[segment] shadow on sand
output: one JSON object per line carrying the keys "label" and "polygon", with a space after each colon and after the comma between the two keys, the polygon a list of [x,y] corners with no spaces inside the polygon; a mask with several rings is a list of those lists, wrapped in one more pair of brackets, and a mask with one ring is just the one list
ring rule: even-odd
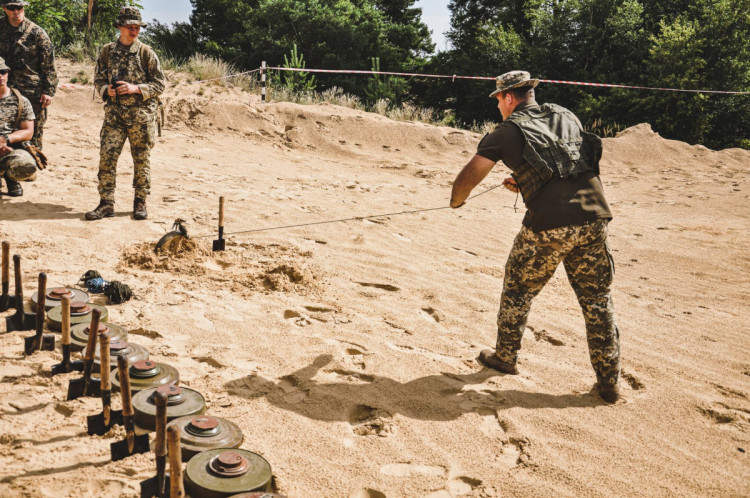
{"label": "shadow on sand", "polygon": [[[491,389],[485,380],[504,375],[486,368],[474,373],[461,375],[449,373],[426,376],[402,383],[389,378],[336,368],[323,369],[333,358],[329,355],[321,355],[310,365],[274,381],[257,375],[247,376],[227,382],[225,386],[229,394],[247,398],[265,397],[270,403],[312,419],[324,421],[347,421],[354,424],[369,418],[386,417],[398,414],[415,419],[441,421],[453,420],[480,407],[502,410],[514,407],[542,408],[594,407],[605,404],[594,391],[582,394],[555,395],[514,390]],[[329,377],[337,377],[341,382],[319,382],[312,379],[322,370]]]}

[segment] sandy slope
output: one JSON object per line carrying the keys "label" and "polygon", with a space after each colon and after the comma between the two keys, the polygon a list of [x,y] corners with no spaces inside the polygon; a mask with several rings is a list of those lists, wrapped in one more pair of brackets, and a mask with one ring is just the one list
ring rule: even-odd
{"label": "sandy slope", "polygon": [[[229,236],[227,252],[211,254],[220,194],[227,198],[227,233],[445,206],[453,177],[474,151],[479,137],[467,132],[388,119],[331,105],[261,104],[254,96],[213,88],[198,96],[196,87],[180,83],[169,90],[166,129],[154,152],[149,222],[132,221],[132,169],[127,148],[121,160],[115,218],[92,223],[82,221],[83,212],[97,205],[98,134],[103,111],[86,90],[61,90],[51,113],[45,145],[53,166],[27,187],[24,198],[0,200],[0,236],[22,255],[26,296],[35,291],[37,273],[47,271],[51,285],[75,283],[88,268],[131,285],[138,298],[110,309],[110,320],[129,329],[132,340],[148,348],[152,357],[178,367],[184,384],[206,395],[210,413],[232,419],[244,430],[246,448],[264,455],[271,463],[279,490],[290,497],[609,496],[750,495],[750,345],[747,322],[750,151],[714,151],[661,138],[644,123],[606,141],[602,178],[615,215],[610,234],[617,266],[614,295],[622,337],[624,401],[606,407],[593,392],[581,314],[561,271],[535,301],[520,360],[520,377],[498,376],[473,361],[480,349],[494,343],[494,318],[502,285],[503,264],[524,212],[513,210],[514,196],[500,188],[469,202],[466,207]],[[24,332],[5,333],[0,319],[0,496],[137,496],[139,482],[154,473],[150,454],[110,463],[108,444],[123,437],[120,429],[100,438],[85,436],[85,416],[101,411],[98,399],[64,401],[71,374],[52,378],[45,372],[62,357],[58,352],[22,357]],[[155,258],[149,249],[179,216],[198,239],[198,250],[175,258]],[[500,166],[476,192],[498,185],[506,175]]]}

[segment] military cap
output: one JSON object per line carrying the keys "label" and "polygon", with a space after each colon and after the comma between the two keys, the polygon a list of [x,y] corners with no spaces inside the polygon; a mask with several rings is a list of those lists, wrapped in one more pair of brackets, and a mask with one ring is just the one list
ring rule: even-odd
{"label": "military cap", "polygon": [[4,58],[0,57],[0,70],[7,70],[11,69],[6,65]]}
{"label": "military cap", "polygon": [[536,87],[539,83],[539,79],[531,79],[529,72],[516,70],[508,72],[496,77],[496,90],[489,95],[491,99],[501,92],[515,88],[527,86]]}
{"label": "military cap", "polygon": [[10,0],[12,1],[6,1],[2,2],[2,7],[6,7],[14,5],[18,6],[22,6],[24,7],[29,5],[30,4],[26,1]]}
{"label": "military cap", "polygon": [[145,26],[148,24],[144,22],[143,23],[140,11],[134,7],[123,7],[120,11],[117,19],[115,25],[116,27],[133,26],[131,25]]}

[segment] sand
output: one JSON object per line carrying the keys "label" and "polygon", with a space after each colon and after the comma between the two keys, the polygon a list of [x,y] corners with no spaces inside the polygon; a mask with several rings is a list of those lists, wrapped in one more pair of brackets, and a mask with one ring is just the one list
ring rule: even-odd
{"label": "sand", "polygon": [[[97,205],[98,135],[104,113],[89,88],[61,88],[50,111],[44,145],[52,166],[26,187],[24,197],[0,199],[0,234],[22,258],[26,298],[35,292],[38,272],[47,272],[50,286],[73,285],[90,268],[133,287],[133,300],[109,307],[110,321],[128,328],[131,340],[149,349],[152,358],[178,368],[182,384],[205,394],[209,413],[235,421],[245,433],[243,446],[270,461],[278,491],[290,497],[615,496],[750,496],[750,340],[748,336],[750,151],[735,149],[717,151],[662,138],[644,123],[603,141],[602,180],[615,217],[609,228],[617,270],[613,294],[622,341],[623,400],[606,406],[592,390],[596,378],[589,364],[582,315],[561,269],[534,302],[519,361],[520,376],[504,376],[481,367],[474,358],[493,342],[506,256],[523,217],[513,194],[499,188],[468,202],[464,207],[364,219],[373,215],[447,206],[452,180],[474,152],[480,136],[451,128],[404,122],[332,105],[261,104],[259,97],[223,87],[178,83],[174,77],[166,96],[166,126],[152,154],[152,187],[148,221],[132,221],[132,164],[127,146],[120,161],[115,218],[86,223],[82,214]],[[122,438],[121,428],[100,437],[86,436],[86,416],[102,411],[98,398],[65,401],[67,384],[76,374],[51,377],[48,372],[61,358],[60,350],[23,357],[23,338],[31,332],[7,332],[0,318],[0,496],[139,497],[139,482],[155,473],[152,453],[110,462],[109,444]],[[179,254],[156,256],[150,250],[177,218],[184,219],[194,244]],[[227,251],[210,251],[217,234],[219,196],[226,196]],[[500,164],[475,192],[498,186],[508,174]],[[273,230],[267,229],[357,217],[362,219]],[[61,71],[69,76],[79,69],[66,63]]]}

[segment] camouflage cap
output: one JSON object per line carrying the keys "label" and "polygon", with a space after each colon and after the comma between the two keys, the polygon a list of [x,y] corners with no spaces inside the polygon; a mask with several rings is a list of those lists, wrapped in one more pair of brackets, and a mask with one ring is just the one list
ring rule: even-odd
{"label": "camouflage cap", "polygon": [[0,57],[0,70],[7,70],[11,69],[6,65],[4,58]]}
{"label": "camouflage cap", "polygon": [[144,21],[143,23],[140,11],[134,7],[123,7],[120,11],[117,19],[115,23],[115,27],[133,26],[131,25],[144,26],[148,25]]}
{"label": "camouflage cap", "polygon": [[536,87],[539,83],[539,79],[531,79],[529,72],[517,70],[508,72],[496,77],[496,90],[489,95],[490,99],[502,92],[511,89],[526,86]]}
{"label": "camouflage cap", "polygon": [[2,6],[5,7],[13,5],[19,6],[23,6],[24,7],[29,5],[29,2],[25,1],[12,0],[10,1],[6,1],[2,2]]}

